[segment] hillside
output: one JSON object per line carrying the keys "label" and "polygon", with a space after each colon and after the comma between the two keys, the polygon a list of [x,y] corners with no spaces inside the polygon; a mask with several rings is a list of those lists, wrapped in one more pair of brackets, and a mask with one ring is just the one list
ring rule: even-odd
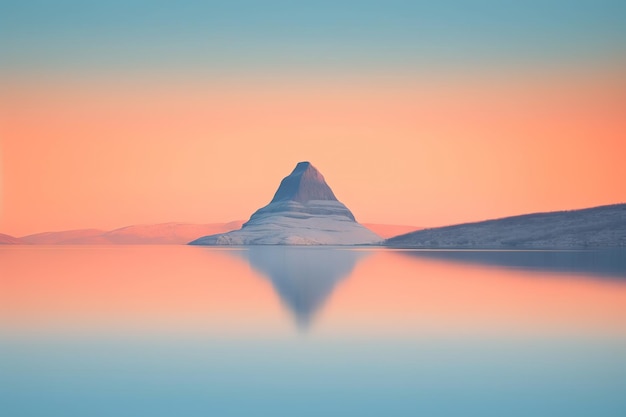
{"label": "hillside", "polygon": [[385,245],[397,247],[433,248],[503,249],[564,249],[614,247],[626,247],[626,203],[578,210],[530,214],[437,228],[426,229],[387,239]]}

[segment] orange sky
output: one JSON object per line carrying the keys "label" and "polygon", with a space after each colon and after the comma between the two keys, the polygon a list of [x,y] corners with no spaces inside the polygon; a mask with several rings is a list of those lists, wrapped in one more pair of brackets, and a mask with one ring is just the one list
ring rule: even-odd
{"label": "orange sky", "polygon": [[93,227],[107,229],[133,224],[175,221],[206,223],[245,219],[255,210],[269,202],[281,179],[301,160],[310,160],[325,176],[330,186],[361,222],[433,226],[538,211],[577,208],[626,201],[624,150],[626,146],[626,84],[618,71],[594,70],[588,72],[445,74],[338,76],[333,78],[279,77],[238,78],[203,80],[199,77],[142,78],[138,76],[71,79],[5,80],[0,87],[1,216],[0,232],[19,236],[43,231]]}

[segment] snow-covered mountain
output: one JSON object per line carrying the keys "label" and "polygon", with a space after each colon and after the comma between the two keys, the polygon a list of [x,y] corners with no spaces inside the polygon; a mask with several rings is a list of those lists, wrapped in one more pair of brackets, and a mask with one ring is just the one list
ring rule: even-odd
{"label": "snow-covered mountain", "polygon": [[339,245],[373,244],[383,241],[381,237],[358,223],[350,210],[337,199],[320,172],[308,162],[299,162],[290,175],[284,178],[270,203],[266,206],[256,211],[241,229],[221,234],[212,235],[200,238],[190,243],[196,245]]}
{"label": "snow-covered mountain", "polygon": [[626,247],[626,203],[578,210],[530,214],[472,223],[422,230],[389,239],[385,242],[388,246],[426,248],[508,249],[575,249],[613,247]]}

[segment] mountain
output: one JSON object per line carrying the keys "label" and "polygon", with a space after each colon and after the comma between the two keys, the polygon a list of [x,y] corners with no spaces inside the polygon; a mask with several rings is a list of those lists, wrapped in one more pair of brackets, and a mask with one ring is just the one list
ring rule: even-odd
{"label": "mountain", "polygon": [[244,221],[233,221],[226,223],[202,224],[176,223],[167,223],[129,226],[109,231],[94,229],[83,229],[53,232],[38,233],[21,238],[25,243],[36,244],[185,244],[191,240],[210,234],[227,232],[241,227]]}
{"label": "mountain", "polygon": [[0,233],[0,244],[20,244],[25,243],[20,239],[16,238],[12,236]]}
{"label": "mountain", "polygon": [[382,242],[382,238],[358,223],[350,210],[337,199],[320,172],[310,162],[299,162],[291,174],[284,178],[270,203],[256,211],[240,230],[203,237],[190,243],[196,245],[340,245],[371,244]]}
{"label": "mountain", "polygon": [[388,239],[385,245],[400,247],[433,248],[507,249],[576,249],[610,247],[626,247],[626,203],[578,210],[530,214],[472,223],[422,230]]}

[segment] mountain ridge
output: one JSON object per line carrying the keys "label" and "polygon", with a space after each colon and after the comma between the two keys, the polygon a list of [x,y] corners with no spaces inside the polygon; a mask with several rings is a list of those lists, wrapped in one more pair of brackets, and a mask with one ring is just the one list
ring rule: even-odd
{"label": "mountain ridge", "polygon": [[[204,236],[212,231],[220,233],[239,229],[245,221],[241,220],[229,221],[231,222],[202,224],[179,222],[167,222],[163,223],[131,225],[109,230],[91,228],[41,232],[23,236],[18,238],[5,234],[0,234],[0,240],[4,244],[58,245],[99,245],[122,244],[187,244],[192,239]],[[374,223],[362,223],[362,225],[383,238],[388,238],[404,233],[422,229],[415,226]],[[165,232],[148,235],[144,230],[162,230],[167,226],[182,229],[173,235],[180,237],[169,237]],[[123,232],[129,235],[127,240],[116,239],[115,236]],[[185,233],[184,229],[192,229]]]}
{"label": "mountain ridge", "polygon": [[15,244],[23,244],[24,242],[19,238],[9,235],[0,233],[0,244],[6,244],[10,245]]}
{"label": "mountain ridge", "polygon": [[52,245],[75,244],[185,244],[191,240],[205,235],[209,233],[219,233],[237,229],[244,223],[241,219],[224,223],[215,223],[201,224],[177,222],[172,222],[152,224],[143,224],[126,226],[107,231],[98,229],[77,229],[60,231],[37,233],[22,237],[23,243],[32,244],[48,244]]}

